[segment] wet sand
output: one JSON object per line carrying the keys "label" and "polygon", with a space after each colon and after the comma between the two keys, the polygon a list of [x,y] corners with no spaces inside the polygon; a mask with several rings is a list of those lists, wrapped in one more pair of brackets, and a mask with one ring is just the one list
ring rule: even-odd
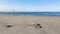
{"label": "wet sand", "polygon": [[[0,15],[0,34],[60,34],[60,17],[56,16],[58,17],[54,16],[5,16],[7,15],[4,16]],[[34,27],[36,26],[28,26],[33,23],[34,23],[36,23],[34,24],[40,23],[42,27],[41,29],[37,28]],[[6,27],[7,24],[10,24],[14,27]]]}

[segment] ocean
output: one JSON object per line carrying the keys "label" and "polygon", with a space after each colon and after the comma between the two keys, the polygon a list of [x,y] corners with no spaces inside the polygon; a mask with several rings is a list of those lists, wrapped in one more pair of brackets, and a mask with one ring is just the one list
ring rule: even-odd
{"label": "ocean", "polygon": [[60,12],[0,12],[0,14],[7,15],[19,15],[30,16],[60,16]]}

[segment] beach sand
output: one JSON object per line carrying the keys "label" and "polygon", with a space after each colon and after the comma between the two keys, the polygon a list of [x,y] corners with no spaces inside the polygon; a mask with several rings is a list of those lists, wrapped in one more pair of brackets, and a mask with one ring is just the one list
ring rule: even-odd
{"label": "beach sand", "polygon": [[[0,34],[60,34],[60,17],[58,16],[5,16],[7,15],[3,16],[5,15],[0,15]],[[29,25],[33,24],[32,23],[38,24],[37,23],[41,24],[42,28],[38,29],[40,28],[35,28],[35,26],[29,26]],[[13,25],[11,26],[13,27],[5,27],[9,24]]]}

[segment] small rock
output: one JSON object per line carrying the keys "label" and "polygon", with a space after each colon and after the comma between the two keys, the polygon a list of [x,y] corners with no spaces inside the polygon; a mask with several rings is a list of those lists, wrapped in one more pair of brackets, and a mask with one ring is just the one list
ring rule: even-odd
{"label": "small rock", "polygon": [[37,24],[37,26],[40,26],[42,24]]}
{"label": "small rock", "polygon": [[34,27],[37,28],[42,28],[41,24],[38,24]]}
{"label": "small rock", "polygon": [[42,28],[42,26],[38,27],[41,28]]}
{"label": "small rock", "polygon": [[9,24],[5,27],[13,27],[13,26]]}

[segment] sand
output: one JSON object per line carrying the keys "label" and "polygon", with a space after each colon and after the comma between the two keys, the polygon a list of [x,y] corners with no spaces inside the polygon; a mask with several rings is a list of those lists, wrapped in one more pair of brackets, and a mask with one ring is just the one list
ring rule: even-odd
{"label": "sand", "polygon": [[[0,15],[0,34],[60,34],[60,17],[58,16],[5,16],[7,15],[3,16],[5,15]],[[34,24],[40,23],[42,27],[41,29],[37,28],[34,27],[36,26],[28,26],[32,24],[32,23],[36,23]],[[5,27],[9,24],[10,24],[14,27]]]}

